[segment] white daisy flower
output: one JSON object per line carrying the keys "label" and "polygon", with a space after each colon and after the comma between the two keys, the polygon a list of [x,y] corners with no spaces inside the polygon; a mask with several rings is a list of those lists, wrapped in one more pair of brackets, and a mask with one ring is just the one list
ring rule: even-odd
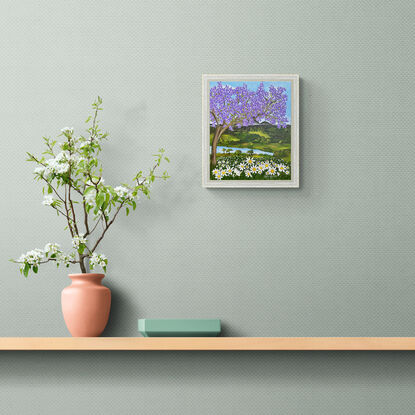
{"label": "white daisy flower", "polygon": [[246,160],[246,164],[249,166],[253,165],[254,163],[254,159],[252,158],[247,158]]}
{"label": "white daisy flower", "polygon": [[252,174],[250,170],[245,170],[244,173],[246,177],[252,177]]}

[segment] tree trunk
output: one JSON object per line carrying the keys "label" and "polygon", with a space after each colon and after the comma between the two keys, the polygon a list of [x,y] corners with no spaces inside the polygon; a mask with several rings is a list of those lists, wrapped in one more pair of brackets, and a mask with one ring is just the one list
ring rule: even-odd
{"label": "tree trunk", "polygon": [[221,136],[226,129],[227,128],[216,127],[215,134],[212,142],[211,159],[211,167],[213,167],[216,165],[217,159],[216,155],[217,151],[217,145]]}
{"label": "tree trunk", "polygon": [[86,256],[82,254],[80,254],[79,257],[81,272],[83,273],[87,273],[87,271],[84,260],[85,260]]}

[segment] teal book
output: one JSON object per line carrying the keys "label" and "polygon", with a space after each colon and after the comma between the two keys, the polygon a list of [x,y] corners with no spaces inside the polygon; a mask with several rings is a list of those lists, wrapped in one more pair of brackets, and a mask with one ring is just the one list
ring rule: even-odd
{"label": "teal book", "polygon": [[220,319],[138,319],[138,331],[145,337],[214,337],[219,335],[221,331],[221,323]]}

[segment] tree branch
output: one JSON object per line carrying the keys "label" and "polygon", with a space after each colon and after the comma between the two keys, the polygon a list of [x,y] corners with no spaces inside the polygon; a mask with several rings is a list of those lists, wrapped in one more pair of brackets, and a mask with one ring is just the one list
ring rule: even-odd
{"label": "tree branch", "polygon": [[71,142],[69,137],[68,135],[67,142],[68,140],[69,154],[70,155],[69,162],[69,167],[68,176],[69,180],[68,187],[68,197],[71,210],[72,211],[73,225],[76,235],[79,235],[78,227],[77,226],[75,210],[71,196],[72,181],[71,177],[72,169],[72,161],[71,157],[72,155]]}
{"label": "tree branch", "polygon": [[42,176],[41,177],[50,187],[54,192],[59,199],[63,202],[64,202],[64,200],[53,186]]}
{"label": "tree branch", "polygon": [[121,202],[116,212],[111,220],[111,221],[108,222],[101,235],[98,239],[95,244],[91,250],[93,252],[95,252],[96,249],[103,238],[105,234],[116,218],[118,214],[123,206],[125,202],[125,200],[122,202]]}
{"label": "tree branch", "polygon": [[99,224],[100,220],[101,220],[103,215],[101,213],[101,215],[97,220],[94,226],[90,232],[89,234],[91,235],[95,230]]}
{"label": "tree branch", "polygon": [[66,214],[68,225],[72,238],[74,237],[74,232],[72,226],[72,221],[69,216],[69,210],[67,204],[67,184],[64,185],[65,193],[65,197],[64,202],[65,210],[67,214]]}
{"label": "tree branch", "polygon": [[219,124],[219,122],[217,117],[214,111],[212,110],[210,111],[214,118],[217,124],[218,126]]}
{"label": "tree branch", "polygon": [[[58,260],[58,258],[48,258],[48,259],[41,261],[38,262],[39,265],[47,263],[51,261],[53,262],[57,262]],[[75,260],[69,260],[68,262],[72,263],[73,264],[79,263],[79,261]],[[25,262],[19,261],[13,261],[14,263],[25,264]]]}
{"label": "tree branch", "polygon": [[68,214],[66,214],[62,211],[56,207],[51,205],[50,206],[65,217],[66,217],[68,221],[71,221],[71,218],[66,215]]}
{"label": "tree branch", "polygon": [[86,207],[86,203],[84,199],[83,200],[83,205],[84,217],[85,233],[85,237],[89,235],[90,234],[88,218],[88,213]]}
{"label": "tree branch", "polygon": [[79,235],[77,224],[76,222],[75,211],[73,204],[73,202],[71,198],[71,185],[69,185],[68,193],[68,197],[70,206],[72,212],[73,220],[72,220],[75,232],[76,232],[76,235]]}

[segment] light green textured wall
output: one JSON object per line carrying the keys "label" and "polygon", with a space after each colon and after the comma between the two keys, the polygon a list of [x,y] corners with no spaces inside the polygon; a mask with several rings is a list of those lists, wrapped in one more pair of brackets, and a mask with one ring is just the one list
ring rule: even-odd
{"label": "light green textured wall", "polygon": [[[60,312],[60,292],[68,283],[65,270],[42,268],[40,275],[25,280],[7,259],[52,240],[68,245],[61,221],[41,205],[40,185],[32,183],[32,166],[24,162],[26,151],[38,151],[41,135],[52,134],[67,125],[80,129],[94,97],[99,93],[104,99],[103,125],[111,132],[111,140],[105,146],[105,179],[114,184],[149,164],[153,150],[165,145],[171,158],[169,183],[155,186],[153,200],[142,202],[137,212],[113,227],[101,250],[111,258],[106,281],[113,291],[113,309],[106,336],[135,336],[137,317],[221,317],[227,335],[281,336],[414,336],[415,260],[414,24],[415,3],[411,1],[168,1],[0,1],[0,11],[1,223],[0,336],[67,336]],[[121,414],[413,414],[415,410],[415,354],[407,353],[30,353],[0,353],[0,413]],[[201,188],[201,73],[299,73],[301,77],[300,107],[301,189],[223,189],[209,190]]]}

